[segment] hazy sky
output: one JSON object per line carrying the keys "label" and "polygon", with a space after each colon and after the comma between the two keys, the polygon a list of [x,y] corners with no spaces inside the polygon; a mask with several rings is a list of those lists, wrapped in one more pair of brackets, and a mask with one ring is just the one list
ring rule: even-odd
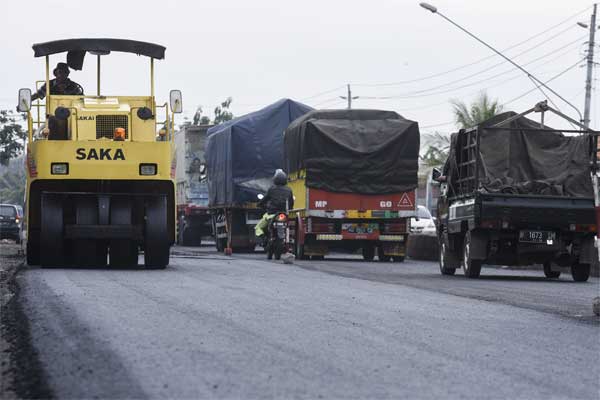
{"label": "hazy sky", "polygon": [[[82,1],[44,1],[2,1],[1,6],[0,43],[2,51],[0,90],[0,106],[14,108],[18,88],[34,86],[34,81],[44,77],[43,59],[34,59],[31,45],[38,42],[77,37],[115,37],[154,42],[167,47],[166,59],[156,63],[157,100],[166,101],[170,88],[183,90],[185,115],[191,116],[199,104],[211,115],[213,107],[228,96],[233,96],[232,108],[235,115],[245,114],[286,96],[318,108],[345,108],[345,84],[352,84],[355,108],[376,108],[396,110],[407,118],[419,121],[423,131],[449,131],[453,129],[449,100],[458,99],[470,102],[482,88],[505,104],[534,88],[531,80],[498,57],[489,57],[491,52],[443,19],[424,10],[413,0],[330,1],[242,0],[220,1],[128,1],[124,0]],[[503,0],[430,0],[441,12],[500,49],[512,48],[505,52],[543,81],[574,67],[548,84],[583,112],[585,74],[584,59],[588,31],[576,25],[577,20],[589,23],[592,3],[586,0]],[[103,58],[103,93],[108,94],[149,94],[149,63],[145,57],[119,53]],[[95,94],[95,61],[89,55],[83,71],[74,71],[70,78],[84,85],[88,94]],[[529,94],[506,105],[506,109],[522,111],[544,97],[535,89]],[[594,101],[591,126],[599,128],[599,101]],[[556,104],[566,113],[579,119],[573,109],[556,99]],[[52,63],[65,60],[62,54],[51,58]],[[547,32],[515,47],[511,47],[545,31]]]}

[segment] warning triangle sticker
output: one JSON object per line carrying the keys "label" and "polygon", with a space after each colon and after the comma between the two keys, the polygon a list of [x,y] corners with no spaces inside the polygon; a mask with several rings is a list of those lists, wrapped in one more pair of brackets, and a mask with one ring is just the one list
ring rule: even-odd
{"label": "warning triangle sticker", "polygon": [[397,205],[400,207],[404,207],[408,206],[412,208],[413,204],[410,198],[407,193],[403,193],[401,198]]}

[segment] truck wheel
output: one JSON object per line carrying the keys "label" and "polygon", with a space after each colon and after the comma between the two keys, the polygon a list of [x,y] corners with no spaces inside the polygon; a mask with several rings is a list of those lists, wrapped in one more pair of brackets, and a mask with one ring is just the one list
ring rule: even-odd
{"label": "truck wheel", "polygon": [[42,195],[41,216],[40,249],[40,262],[43,267],[57,267],[64,264],[63,214],[63,206],[60,197],[55,195]]}
{"label": "truck wheel", "polygon": [[377,250],[379,262],[388,262],[391,260],[391,256],[387,255],[385,255],[384,250],[382,246],[379,246]]}
{"label": "truck wheel", "polygon": [[553,271],[551,268],[551,262],[545,262],[543,265],[543,267],[544,273],[546,277],[551,279],[555,279],[560,277],[561,273],[560,271]]}
{"label": "truck wheel", "polygon": [[403,256],[394,256],[393,258],[393,262],[401,263],[405,261],[405,257]]}
{"label": "truck wheel", "polygon": [[[110,250],[109,265],[114,268],[132,267],[136,267],[138,263],[138,245],[134,240],[128,239],[116,239],[110,241]],[[132,225],[132,207],[130,201],[123,199],[116,199],[111,203],[110,218],[110,225]]]}
{"label": "truck wheel", "polygon": [[146,269],[164,269],[169,263],[169,247],[167,221],[167,202],[166,197],[160,196],[148,198],[146,206],[146,217],[144,233],[144,261]]}
{"label": "truck wheel", "polygon": [[440,251],[439,262],[440,271],[442,275],[454,275],[458,266],[455,260],[455,256],[449,252],[448,247],[446,240],[442,239],[441,238],[439,246]]}
{"label": "truck wheel", "polygon": [[[77,267],[104,267],[107,263],[107,246],[105,242],[97,239],[75,239],[73,246],[73,264]],[[76,210],[76,225],[94,225],[98,224],[98,205],[94,198],[89,197],[85,198],[77,198],[75,206]]]}
{"label": "truck wheel", "polygon": [[471,235],[468,231],[464,238],[463,247],[463,255],[461,265],[463,269],[465,276],[469,278],[478,278],[480,275],[482,264],[482,260],[473,260],[471,257]]}
{"label": "truck wheel", "polygon": [[571,267],[571,272],[573,280],[577,282],[585,282],[588,280],[590,273],[590,264],[574,263]]}
{"label": "truck wheel", "polygon": [[296,235],[295,246],[295,255],[297,260],[304,260],[308,259],[304,252],[304,245],[300,243],[298,239],[298,235]]}
{"label": "truck wheel", "polygon": [[375,247],[371,246],[367,247],[363,247],[362,250],[363,259],[366,261],[373,261],[375,254]]}

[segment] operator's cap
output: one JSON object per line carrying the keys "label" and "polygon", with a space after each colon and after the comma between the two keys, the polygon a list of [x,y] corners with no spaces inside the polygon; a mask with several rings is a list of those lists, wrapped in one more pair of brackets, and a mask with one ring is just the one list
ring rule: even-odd
{"label": "operator's cap", "polygon": [[53,72],[55,73],[60,70],[65,72],[70,73],[70,70],[68,64],[63,62],[58,62]]}

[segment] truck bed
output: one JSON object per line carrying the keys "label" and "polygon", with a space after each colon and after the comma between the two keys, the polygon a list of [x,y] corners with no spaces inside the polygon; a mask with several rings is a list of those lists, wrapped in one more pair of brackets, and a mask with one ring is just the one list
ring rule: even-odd
{"label": "truck bed", "polygon": [[449,219],[450,224],[465,221],[478,227],[495,228],[501,228],[503,223],[508,224],[513,228],[522,228],[535,226],[540,229],[570,229],[570,225],[591,225],[595,224],[594,203],[592,198],[526,195],[490,193],[479,193],[474,196],[450,202]]}

